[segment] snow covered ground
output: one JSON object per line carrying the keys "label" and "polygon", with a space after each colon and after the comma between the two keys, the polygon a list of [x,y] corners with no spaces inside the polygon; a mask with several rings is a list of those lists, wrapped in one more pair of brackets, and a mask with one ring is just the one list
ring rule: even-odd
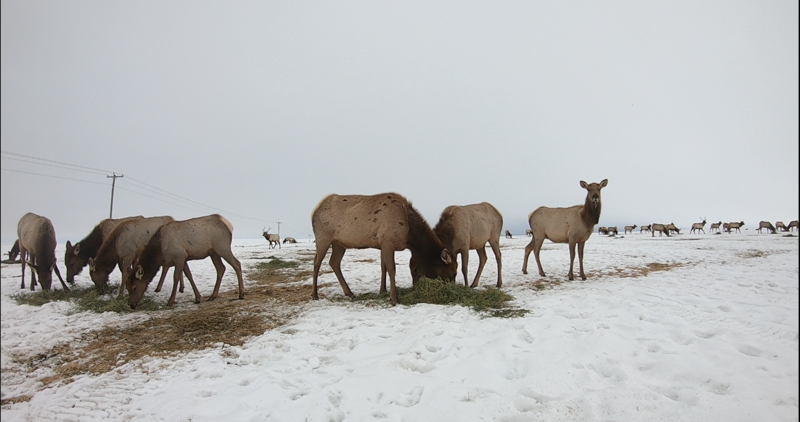
{"label": "snow covered ground", "polygon": [[[138,314],[71,313],[72,304],[61,302],[38,307],[20,306],[10,296],[19,293],[19,264],[2,265],[2,399],[31,395],[30,400],[5,403],[0,414],[3,421],[118,421],[141,420],[192,421],[539,421],[798,421],[798,238],[745,232],[741,234],[658,236],[637,233],[612,237],[595,235],[587,242],[585,264],[588,280],[565,282],[569,264],[566,245],[546,243],[541,256],[551,287],[540,290],[532,286],[539,278],[532,255],[527,276],[520,271],[527,237],[502,238],[504,290],[515,297],[514,306],[530,310],[523,318],[490,318],[463,307],[431,305],[376,307],[327,299],[343,295],[332,273],[322,275],[321,300],[308,303],[299,317],[238,347],[220,347],[193,352],[171,359],[152,358],[127,363],[102,375],[80,375],[72,382],[42,386],[48,369],[27,372],[11,355],[44,353],[58,343],[69,342],[103,325],[138,318]],[[379,256],[376,250],[349,250],[344,257],[343,272],[355,294],[379,291]],[[234,252],[247,268],[257,257],[274,256],[289,260],[314,246],[304,242],[268,251],[265,240],[234,240]],[[214,269],[209,259],[191,264],[201,293],[207,297],[214,285]],[[490,248],[480,288],[495,285],[497,271]],[[396,255],[400,286],[410,285],[407,251]],[[191,289],[178,296],[178,307],[205,306],[191,303]],[[222,290],[236,289],[235,275],[227,270]],[[170,292],[152,293],[153,285],[147,295],[166,301]],[[90,285],[87,268],[75,283]],[[470,276],[475,274],[477,255],[472,251]],[[57,253],[61,264],[65,246],[61,243]]]}

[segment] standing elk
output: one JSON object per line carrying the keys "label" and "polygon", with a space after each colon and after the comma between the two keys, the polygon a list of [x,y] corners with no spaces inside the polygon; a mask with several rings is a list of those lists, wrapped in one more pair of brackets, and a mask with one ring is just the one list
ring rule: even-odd
{"label": "standing elk", "polygon": [[19,240],[17,239],[12,246],[12,247],[7,254],[11,262],[15,262],[16,261],[18,257],[20,252],[19,247]]}
{"label": "standing elk", "polygon": [[530,229],[526,229],[526,235],[530,237],[534,234],[533,233]]}
{"label": "standing elk", "polygon": [[277,234],[270,234],[269,231],[272,228],[269,228],[265,230],[262,229],[262,235],[269,243],[269,248],[273,248],[277,245],[280,250],[281,246],[280,241],[280,236]]}
{"label": "standing elk", "polygon": [[213,292],[207,300],[211,301],[217,298],[225,268],[223,259],[234,268],[238,281],[238,300],[244,299],[244,288],[241,263],[233,254],[231,248],[233,225],[227,220],[216,213],[207,216],[178,221],[169,222],[160,227],[144,247],[138,251],[128,272],[126,283],[129,289],[129,305],[134,309],[138,306],[146,290],[159,268],[174,266],[172,293],[168,302],[170,306],[174,304],[178,284],[182,282],[182,274],[186,274],[194,290],[196,303],[200,302],[200,296],[191,277],[191,273],[183,270],[188,269],[187,261],[204,259],[210,257],[217,273],[216,283]]}
{"label": "standing elk", "polygon": [[776,230],[779,230],[783,232],[789,231],[788,230],[785,224],[781,221],[777,221],[775,225]]}
{"label": "standing elk", "polygon": [[[131,264],[137,251],[146,244],[158,229],[163,225],[174,220],[171,216],[162,216],[158,217],[138,218],[127,219],[118,223],[105,239],[94,257],[87,258],[90,271],[90,276],[95,285],[97,292],[101,294],[105,294],[109,276],[115,266],[119,268],[122,275],[118,298],[122,298],[126,287],[125,282],[127,278],[127,269]],[[165,276],[167,268],[163,268],[162,280]]]}
{"label": "standing elk", "polygon": [[83,269],[88,263],[89,258],[95,257],[103,242],[117,225],[121,222],[130,219],[134,219],[143,218],[143,216],[137,216],[120,219],[105,219],[95,226],[91,232],[83,239],[73,245],[68,239],[66,246],[66,250],[64,260],[67,274],[66,281],[73,284],[75,276],[81,273]]}
{"label": "standing elk", "polygon": [[630,232],[632,234],[634,229],[638,227],[635,223],[634,225],[630,226],[625,226],[624,229],[624,233],[626,234]]}
{"label": "standing elk", "polygon": [[776,229],[770,222],[766,221],[760,221],[759,226],[759,227],[755,230],[762,234],[762,229],[768,229],[772,234],[776,234]]}
{"label": "standing elk", "polygon": [[527,274],[527,263],[530,254],[533,250],[540,276],[545,276],[540,259],[540,252],[545,239],[548,239],[556,243],[568,243],[570,254],[570,269],[568,275],[569,281],[574,279],[573,267],[575,255],[575,246],[577,245],[579,264],[579,274],[582,280],[586,280],[583,264],[584,245],[593,232],[594,226],[598,223],[601,211],[601,189],[607,186],[608,180],[604,179],[599,183],[588,184],[584,181],[580,181],[580,186],[588,191],[584,204],[565,208],[551,208],[542,206],[530,213],[528,218],[530,227],[533,232],[533,237],[530,243],[526,246],[522,268],[523,274]]}
{"label": "standing elk", "polygon": [[644,225],[640,227],[640,234],[646,232],[652,232],[651,227],[651,225]]}
{"label": "standing elk", "polygon": [[607,228],[607,233],[610,237],[611,235],[615,236],[618,234],[618,230],[617,226],[612,226]]}
{"label": "standing elk", "polygon": [[736,230],[737,232],[742,233],[741,232],[740,228],[746,224],[743,221],[739,222],[732,222],[728,223],[727,232],[731,234],[732,230]]}
{"label": "standing elk", "polygon": [[717,233],[720,233],[720,227],[722,224],[721,220],[720,222],[716,223],[711,223],[709,233],[713,232],[716,230]]}
{"label": "standing elk", "polygon": [[668,228],[668,225],[654,223],[652,224],[651,225],[651,237],[654,237],[655,232],[659,232],[659,233],[660,238],[663,234],[665,234],[669,237],[670,236],[670,232]]}
{"label": "standing elk", "polygon": [[800,230],[800,227],[798,227],[798,220],[793,220],[787,225],[787,229],[790,231],[794,231],[796,229]]}
{"label": "standing elk", "polygon": [[449,206],[443,210],[439,221],[433,230],[444,246],[452,255],[454,259],[460,254],[462,263],[462,273],[464,277],[464,285],[468,287],[468,263],[469,251],[473,249],[477,252],[479,259],[478,269],[470,287],[474,288],[478,286],[479,280],[487,260],[487,256],[485,248],[487,241],[490,245],[496,258],[498,271],[496,287],[502,287],[501,271],[502,267],[499,239],[503,223],[503,217],[497,209],[486,201],[482,203],[463,206]]}
{"label": "standing elk", "polygon": [[341,262],[347,248],[372,248],[381,250],[381,292],[386,292],[386,274],[389,274],[391,304],[398,304],[399,297],[396,290],[394,252],[409,249],[411,253],[410,268],[414,284],[423,276],[451,281],[456,279],[457,263],[424,219],[406,198],[396,193],[384,193],[376,195],[329,195],[322,199],[312,212],[312,226],[316,240],[316,252],[314,260],[312,296],[315,300],[319,299],[317,290],[319,270],[328,250],[332,245],[332,252],[329,262],[346,296],[354,297],[341,272]]}
{"label": "standing elk", "polygon": [[29,212],[20,219],[17,230],[22,273],[21,288],[25,289],[25,271],[26,263],[30,268],[32,281],[29,289],[34,291],[38,276],[38,282],[44,291],[50,291],[52,282],[52,272],[55,271],[65,292],[70,290],[64,281],[56,264],[55,248],[57,244],[55,232],[52,222],[48,218]]}
{"label": "standing elk", "polygon": [[511,239],[509,238],[513,238],[511,232],[509,230],[505,230],[505,237]]}
{"label": "standing elk", "polygon": [[297,242],[297,240],[295,238],[291,237],[285,237],[282,242],[283,244],[288,243],[296,244]]}
{"label": "standing elk", "polygon": [[690,231],[690,235],[696,231],[702,231],[705,235],[704,227],[707,223],[706,218],[701,218],[702,222],[700,223],[693,223]]}
{"label": "standing elk", "polygon": [[729,227],[729,223],[723,223],[722,226],[722,231],[725,232],[730,232]]}

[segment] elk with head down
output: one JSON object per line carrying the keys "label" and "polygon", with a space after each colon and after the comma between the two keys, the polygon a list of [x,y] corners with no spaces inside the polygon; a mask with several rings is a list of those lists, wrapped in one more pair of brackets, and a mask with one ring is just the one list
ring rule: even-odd
{"label": "elk with head down", "polygon": [[601,211],[601,189],[607,186],[608,180],[604,179],[599,183],[588,184],[584,181],[580,181],[580,186],[588,191],[584,204],[565,208],[558,208],[540,207],[530,213],[528,218],[530,227],[533,232],[533,239],[525,248],[522,272],[527,275],[527,262],[531,251],[533,251],[541,277],[545,276],[539,256],[544,240],[548,239],[556,243],[568,243],[570,254],[570,269],[568,275],[569,281],[574,279],[573,267],[575,255],[575,246],[577,245],[579,264],[579,274],[582,280],[586,280],[583,265],[583,255],[585,243],[593,232],[594,226],[598,223]]}
{"label": "elk with head down", "polygon": [[372,248],[381,250],[381,292],[386,292],[386,273],[390,279],[390,295],[392,304],[397,304],[399,299],[396,288],[394,252],[409,249],[411,253],[410,267],[413,283],[423,276],[453,281],[457,272],[457,264],[425,220],[406,198],[396,193],[385,193],[376,195],[329,195],[322,199],[312,212],[312,225],[316,241],[316,252],[314,260],[312,298],[318,299],[317,287],[319,271],[328,249],[333,247],[329,262],[346,296],[354,296],[341,273],[341,262],[346,249],[357,248]]}
{"label": "elk with head down", "polygon": [[19,221],[17,230],[22,272],[21,288],[25,289],[25,268],[27,263],[31,268],[31,285],[29,289],[33,290],[37,282],[36,275],[43,290],[50,291],[52,282],[52,272],[55,271],[65,291],[70,291],[62,278],[56,263],[55,249],[57,244],[55,231],[51,221],[47,218],[33,213],[26,213]]}
{"label": "elk with head down", "polygon": [[144,247],[137,252],[125,281],[129,291],[129,305],[134,309],[138,306],[149,284],[160,267],[174,266],[172,293],[167,305],[174,305],[177,286],[182,280],[182,274],[186,274],[194,289],[196,304],[201,300],[190,273],[183,272],[187,267],[187,261],[204,259],[210,256],[217,275],[214,290],[207,300],[211,301],[217,298],[225,268],[222,259],[234,268],[238,282],[238,300],[244,299],[244,288],[241,263],[233,254],[231,248],[233,226],[228,220],[216,213],[206,216],[180,221],[169,222],[160,227]]}
{"label": "elk with head down", "polygon": [[13,262],[17,260],[17,258],[19,255],[19,240],[17,239],[12,246],[12,247],[7,254],[9,258],[9,261]]}
{"label": "elk with head down", "polygon": [[759,226],[759,227],[755,230],[762,234],[762,229],[765,229],[769,230],[772,234],[776,234],[776,229],[770,222],[766,221],[760,221]]}
{"label": "elk with head down", "polygon": [[632,235],[633,230],[638,227],[635,223],[634,225],[630,226],[625,226],[624,229],[624,233],[626,234],[630,232]]}
{"label": "elk with head down", "polygon": [[799,225],[798,220],[793,220],[787,225],[787,229],[790,231],[794,231],[796,229],[800,229]]}
{"label": "elk with head down", "polygon": [[618,230],[617,226],[611,226],[607,228],[607,234],[610,236],[615,236],[618,234]]}
{"label": "elk with head down", "polygon": [[451,252],[454,259],[460,254],[462,262],[462,271],[465,286],[468,286],[468,262],[469,250],[475,249],[479,258],[479,265],[474,279],[470,287],[476,287],[487,260],[485,246],[488,241],[496,258],[498,271],[497,284],[498,288],[502,286],[501,270],[502,266],[499,240],[504,218],[497,209],[486,201],[482,203],[460,206],[449,206],[443,210],[439,221],[433,230],[446,249]]}
{"label": "elk with head down", "polygon": [[701,231],[705,234],[704,227],[706,223],[706,219],[705,218],[701,218],[702,222],[700,223],[693,223],[690,231],[690,235],[696,231],[698,232]]}
{"label": "elk with head down", "polygon": [[608,235],[609,232],[607,227],[603,226],[599,226],[601,227],[598,227],[598,234],[601,234]]}
{"label": "elk with head down", "polygon": [[742,233],[741,232],[740,228],[746,224],[742,221],[740,222],[731,222],[726,224],[728,224],[727,228],[727,232],[730,233],[734,230],[735,230],[740,233]]}
{"label": "elk with head down", "polygon": [[676,227],[672,221],[671,223],[666,226],[667,230],[672,234],[680,234],[680,228]]}
{"label": "elk with head down", "polygon": [[269,243],[269,248],[273,248],[277,245],[280,249],[281,247],[280,242],[280,238],[279,234],[270,234],[269,231],[271,227],[265,230],[262,230],[262,235]]}
{"label": "elk with head down", "polygon": [[295,238],[291,237],[285,237],[282,243],[289,243],[296,244],[297,242],[297,240]]}
{"label": "elk with head down", "polygon": [[89,258],[95,257],[103,242],[117,225],[121,222],[130,219],[143,218],[143,216],[136,216],[120,219],[105,219],[95,226],[91,232],[83,239],[73,245],[68,239],[66,246],[66,250],[64,259],[64,263],[67,273],[66,281],[73,284],[75,276],[81,273],[83,269],[88,263]]}
{"label": "elk with head down", "polygon": [[663,234],[666,234],[669,238],[670,234],[670,230],[668,229],[668,225],[654,223],[652,224],[651,225],[651,237],[654,237],[654,232],[659,232],[659,233],[660,238]]}
{"label": "elk with head down", "polygon": [[783,232],[788,231],[788,230],[785,224],[781,221],[777,221],[775,225],[776,230],[779,230]]}
{"label": "elk with head down", "polygon": [[526,229],[526,235],[530,237],[534,234],[533,233],[530,229]]}

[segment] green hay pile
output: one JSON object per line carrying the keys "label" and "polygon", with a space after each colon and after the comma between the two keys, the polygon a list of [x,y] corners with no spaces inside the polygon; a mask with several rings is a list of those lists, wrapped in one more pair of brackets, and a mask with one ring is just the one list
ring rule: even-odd
{"label": "green hay pile", "polygon": [[[430,279],[423,276],[413,288],[398,288],[399,304],[411,306],[416,304],[423,303],[442,305],[458,305],[468,307],[478,312],[494,317],[512,318],[523,316],[527,311],[523,309],[509,308],[507,302],[514,300],[512,296],[499,289],[491,287],[485,289],[471,289],[459,283],[447,282],[440,279]],[[367,293],[355,297],[353,301],[363,301],[369,303],[385,303],[389,297],[389,293]]]}
{"label": "green hay pile", "polygon": [[[47,291],[41,290],[29,293],[21,293],[11,296],[19,305],[41,306],[47,303],[58,301],[72,301],[76,304],[76,308],[75,312],[91,311],[96,313],[109,312],[124,313],[133,312],[127,302],[127,296],[117,300],[117,289],[110,287],[112,293],[104,295],[99,295],[94,287],[88,287],[86,288],[75,288],[70,291],[60,290],[62,289]],[[162,305],[159,305],[146,295],[135,311],[156,311],[166,308]]]}

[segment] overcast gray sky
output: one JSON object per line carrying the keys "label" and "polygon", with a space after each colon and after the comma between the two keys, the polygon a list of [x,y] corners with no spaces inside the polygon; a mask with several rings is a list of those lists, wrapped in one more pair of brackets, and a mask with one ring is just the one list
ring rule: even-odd
{"label": "overcast gray sky", "polygon": [[584,202],[585,194],[578,181],[597,182],[607,178],[600,226],[673,222],[685,228],[703,216],[710,221],[744,221],[752,231],[760,220],[798,219],[798,1],[750,1],[392,2],[22,1],[2,1],[2,240],[14,240],[18,220],[28,210],[52,219],[60,242],[81,240],[109,212],[112,172],[125,175],[115,183],[114,217],[168,215],[181,219],[219,212],[235,225],[234,237],[259,237],[264,225],[286,237],[309,238],[311,211],[327,193],[368,194],[395,191],[408,197],[433,226],[444,206],[489,201],[503,213],[506,229],[523,234],[529,213],[538,206],[570,206]]}

